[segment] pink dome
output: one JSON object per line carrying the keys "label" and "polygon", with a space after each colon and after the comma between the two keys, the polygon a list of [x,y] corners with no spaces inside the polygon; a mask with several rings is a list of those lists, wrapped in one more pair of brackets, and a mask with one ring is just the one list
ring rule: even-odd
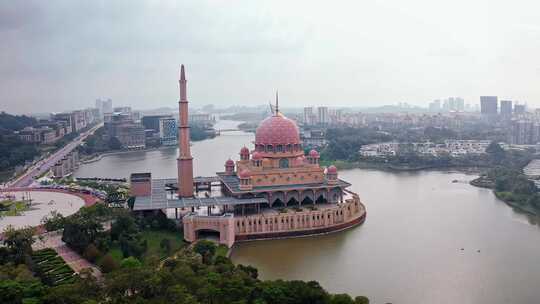
{"label": "pink dome", "polygon": [[241,171],[239,175],[240,178],[248,178],[250,177],[250,173],[249,170],[245,169]]}
{"label": "pink dome", "polygon": [[279,114],[271,116],[263,120],[256,131],[255,140],[255,144],[269,145],[267,144],[276,145],[299,144],[300,142],[299,129],[295,122],[279,113]]}
{"label": "pink dome", "polygon": [[337,174],[337,168],[333,165],[329,166],[327,169],[327,173],[330,174]]}
{"label": "pink dome", "polygon": [[316,150],[312,149],[309,153],[309,156],[313,158],[319,158],[320,156],[318,152]]}
{"label": "pink dome", "polygon": [[234,166],[234,162],[233,160],[229,158],[225,163],[225,166]]}
{"label": "pink dome", "polygon": [[245,155],[250,153],[248,148],[244,146],[244,147],[241,148],[240,153],[241,154]]}
{"label": "pink dome", "polygon": [[261,154],[258,152],[254,152],[252,155],[252,159],[257,160],[261,160],[263,158]]}
{"label": "pink dome", "polygon": [[299,165],[303,164],[304,160],[304,157],[300,156],[298,156],[295,160],[297,165]]}

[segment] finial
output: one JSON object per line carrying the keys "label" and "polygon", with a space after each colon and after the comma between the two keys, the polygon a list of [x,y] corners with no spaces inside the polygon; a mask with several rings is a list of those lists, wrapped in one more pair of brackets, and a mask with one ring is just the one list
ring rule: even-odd
{"label": "finial", "polygon": [[279,105],[278,94],[278,90],[276,90],[276,98],[275,111],[276,116],[279,112]]}
{"label": "finial", "polygon": [[184,66],[182,63],[181,67],[180,80],[180,81],[184,81],[186,80],[185,77],[185,73]]}

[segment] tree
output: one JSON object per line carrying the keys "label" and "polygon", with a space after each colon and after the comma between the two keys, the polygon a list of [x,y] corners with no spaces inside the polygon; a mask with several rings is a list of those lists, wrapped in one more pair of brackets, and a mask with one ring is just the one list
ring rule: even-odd
{"label": "tree", "polygon": [[134,219],[130,214],[122,214],[117,217],[115,221],[112,223],[111,228],[110,235],[112,240],[118,240],[121,235],[133,235],[138,233],[139,231]]}
{"label": "tree", "polygon": [[99,233],[103,232],[103,228],[100,222],[99,222],[94,218],[83,217],[79,216],[79,217],[70,218],[70,219],[66,221],[62,237],[62,240],[72,248],[81,253],[89,245],[95,241]]}
{"label": "tree", "polygon": [[498,142],[492,141],[486,149],[486,153],[491,157],[496,164],[500,163],[504,160],[505,156],[505,152],[503,148],[497,143]]}
{"label": "tree", "polygon": [[194,251],[202,256],[203,260],[203,262],[207,264],[210,263],[210,262],[214,255],[216,251],[217,247],[215,243],[211,241],[207,240],[199,240],[195,245],[193,249]]}
{"label": "tree", "polygon": [[98,250],[94,244],[89,244],[86,248],[83,254],[83,257],[87,260],[93,263],[101,256],[101,252]]}
{"label": "tree", "polygon": [[31,227],[24,228],[16,230],[11,226],[7,226],[4,231],[4,243],[12,253],[16,263],[23,263],[32,253],[32,245],[34,242],[33,236],[35,232],[35,229]]}
{"label": "tree", "polygon": [[108,273],[113,271],[117,269],[119,267],[117,262],[116,261],[111,255],[107,254],[101,260],[99,264],[99,265],[101,269],[104,273]]}
{"label": "tree", "polygon": [[147,248],[147,240],[141,240],[140,234],[134,235],[122,234],[119,239],[120,247],[124,257],[133,256],[139,258],[146,252]]}
{"label": "tree", "polygon": [[167,255],[169,255],[171,250],[171,243],[170,239],[166,238],[165,238],[161,240],[160,244],[160,248],[164,250],[165,251]]}
{"label": "tree", "polygon": [[357,296],[356,298],[355,296],[355,300],[354,303],[357,304],[369,304],[369,299],[367,297],[363,296]]}
{"label": "tree", "polygon": [[337,295],[333,295],[330,302],[332,304],[354,304],[354,302],[352,298],[347,294],[335,294]]}
{"label": "tree", "polygon": [[46,216],[42,219],[42,223],[43,223],[46,230],[49,231],[55,231],[64,228],[65,221],[65,217],[61,214],[55,210],[54,210],[52,211],[51,211],[50,215]]}

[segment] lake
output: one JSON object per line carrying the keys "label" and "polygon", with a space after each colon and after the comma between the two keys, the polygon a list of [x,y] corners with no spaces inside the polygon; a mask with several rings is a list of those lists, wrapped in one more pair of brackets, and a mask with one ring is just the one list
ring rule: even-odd
{"label": "lake", "polygon": [[[476,176],[458,172],[429,171],[396,173],[372,170],[354,169],[339,172],[340,177],[352,183],[351,189],[359,194],[367,209],[367,219],[363,225],[347,231],[323,236],[244,243],[235,246],[232,256],[234,263],[250,264],[258,268],[262,279],[289,279],[318,280],[329,292],[368,296],[373,303],[540,303],[540,291],[536,287],[540,279],[540,229],[533,218],[516,212],[495,197],[490,190],[472,187],[467,183]],[[153,151],[139,151],[108,156],[99,161],[81,166],[74,176],[82,177],[128,177],[131,172],[152,172],[153,177],[175,177],[177,148],[167,148]],[[240,148],[245,145],[251,148],[254,135],[238,131],[225,133],[213,139],[193,143],[194,174],[208,176],[223,169],[223,163],[230,157],[237,160]],[[238,124],[230,121],[218,121],[218,128],[225,129]]]}

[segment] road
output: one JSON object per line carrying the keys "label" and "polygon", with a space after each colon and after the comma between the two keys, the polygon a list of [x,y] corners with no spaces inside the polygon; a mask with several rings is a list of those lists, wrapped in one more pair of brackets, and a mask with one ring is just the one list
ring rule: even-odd
{"label": "road", "polygon": [[95,132],[99,128],[104,125],[100,123],[85,132],[80,134],[79,136],[69,143],[43,160],[38,161],[37,163],[28,168],[26,172],[22,175],[18,177],[14,180],[8,183],[8,188],[26,187],[30,185],[34,179],[36,177],[50,169],[56,162],[60,160],[81,144],[87,137]]}

